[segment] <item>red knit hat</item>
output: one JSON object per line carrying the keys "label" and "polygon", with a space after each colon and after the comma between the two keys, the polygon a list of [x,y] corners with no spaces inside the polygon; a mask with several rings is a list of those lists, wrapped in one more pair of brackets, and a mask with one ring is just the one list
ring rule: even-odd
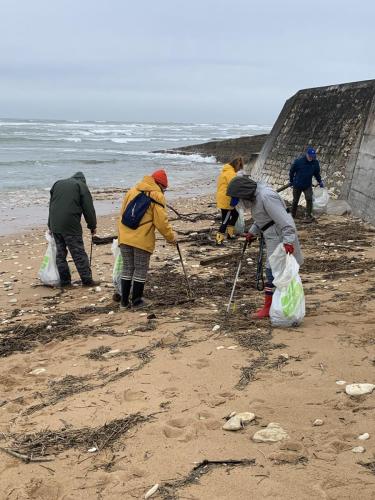
{"label": "red knit hat", "polygon": [[164,188],[166,189],[168,186],[168,179],[165,170],[161,169],[154,172],[151,175],[155,181],[155,182],[159,184]]}

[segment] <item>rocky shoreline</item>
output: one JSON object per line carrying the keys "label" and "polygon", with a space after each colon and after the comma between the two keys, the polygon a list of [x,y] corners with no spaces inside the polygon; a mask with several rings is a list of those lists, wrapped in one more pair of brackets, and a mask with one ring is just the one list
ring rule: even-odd
{"label": "rocky shoreline", "polygon": [[219,163],[225,163],[237,156],[243,156],[246,164],[250,161],[252,156],[258,154],[262,148],[269,134],[259,134],[261,135],[245,136],[237,138],[222,140],[215,140],[200,144],[181,147],[177,148],[154,151],[152,152],[156,153],[185,154],[199,154],[203,156],[214,156]]}

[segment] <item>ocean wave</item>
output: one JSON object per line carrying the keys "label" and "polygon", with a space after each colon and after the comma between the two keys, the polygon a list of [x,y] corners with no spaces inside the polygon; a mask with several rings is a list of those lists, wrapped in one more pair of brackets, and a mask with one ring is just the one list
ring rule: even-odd
{"label": "ocean wave", "polygon": [[112,142],[122,144],[122,143],[137,142],[148,142],[152,140],[148,138],[110,138],[112,139],[108,139]]}

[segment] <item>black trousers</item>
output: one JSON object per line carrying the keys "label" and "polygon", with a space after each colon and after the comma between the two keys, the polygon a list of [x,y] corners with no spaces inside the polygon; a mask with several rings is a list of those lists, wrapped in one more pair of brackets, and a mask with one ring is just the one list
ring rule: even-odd
{"label": "black trousers", "polygon": [[[239,216],[239,214],[236,209],[237,208],[233,208],[232,210],[225,209],[221,209],[222,222],[221,223],[219,230],[220,233],[225,234],[227,226],[235,226]],[[229,217],[227,218],[228,214],[229,212]]]}
{"label": "black trousers", "polygon": [[295,217],[297,213],[297,210],[300,198],[302,193],[304,193],[305,198],[306,202],[306,213],[308,217],[312,217],[312,212],[313,202],[312,204],[313,193],[312,186],[308,187],[308,188],[304,189],[296,187],[293,187],[293,200],[291,212],[293,217]]}
{"label": "black trousers", "polygon": [[83,284],[88,284],[93,279],[88,257],[85,250],[82,235],[70,235],[58,233],[52,233],[56,243],[57,254],[56,257],[56,263],[60,277],[61,285],[68,285],[71,281],[71,276],[69,266],[66,259],[68,251],[69,250],[81,279]]}

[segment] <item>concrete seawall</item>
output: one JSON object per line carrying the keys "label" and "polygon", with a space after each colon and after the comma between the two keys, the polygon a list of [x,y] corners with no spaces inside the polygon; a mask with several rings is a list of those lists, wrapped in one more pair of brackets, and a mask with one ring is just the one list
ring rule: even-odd
{"label": "concrete seawall", "polygon": [[252,175],[257,179],[261,179],[275,187],[280,187],[287,182],[289,169],[293,160],[304,152],[308,145],[315,146],[322,169],[322,176],[330,190],[339,198],[347,200],[352,205],[353,213],[375,223],[375,80],[364,81],[302,90],[287,100],[252,170]]}

